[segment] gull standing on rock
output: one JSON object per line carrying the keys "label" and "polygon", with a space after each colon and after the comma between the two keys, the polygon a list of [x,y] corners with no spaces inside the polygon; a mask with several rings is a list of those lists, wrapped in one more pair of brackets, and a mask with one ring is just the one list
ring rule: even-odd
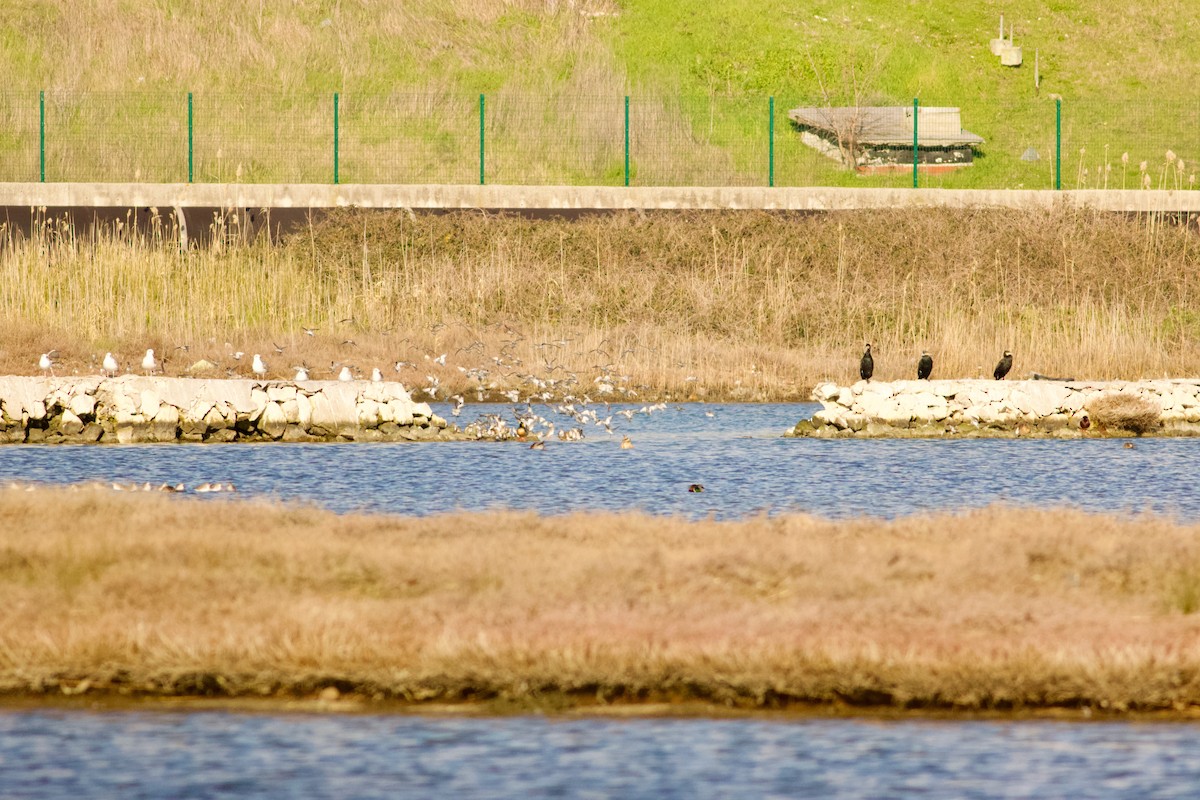
{"label": "gull standing on rock", "polygon": [[253,373],[260,378],[265,377],[267,370],[266,366],[259,353],[253,354],[252,369]]}
{"label": "gull standing on rock", "polygon": [[49,372],[52,377],[54,376],[53,367],[54,360],[57,358],[57,350],[53,350],[49,352],[41,354],[39,361],[39,367],[44,373]]}
{"label": "gull standing on rock", "polygon": [[302,366],[296,368],[295,381],[309,381],[309,376],[307,370]]}
{"label": "gull standing on rock", "polygon": [[378,367],[372,369],[371,382],[382,382],[383,378],[382,373]]}
{"label": "gull standing on rock", "polygon": [[111,353],[112,352],[107,352],[103,360],[102,365],[104,374],[110,377],[114,377],[119,370],[119,365],[117,361]]}
{"label": "gull standing on rock", "polygon": [[348,366],[343,366],[338,376],[338,380],[344,382],[349,382],[355,379]]}
{"label": "gull standing on rock", "polygon": [[142,368],[148,375],[152,375],[158,369],[159,364],[155,357],[153,349],[148,349],[142,361]]}

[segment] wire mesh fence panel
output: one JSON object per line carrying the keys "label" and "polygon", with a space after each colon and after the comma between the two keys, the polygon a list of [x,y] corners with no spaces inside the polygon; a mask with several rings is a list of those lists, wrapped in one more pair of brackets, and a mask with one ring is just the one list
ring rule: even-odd
{"label": "wire mesh fence panel", "polygon": [[55,90],[45,92],[45,177],[46,181],[129,182],[176,182],[186,180],[186,95],[178,93],[138,92],[75,92]]}
{"label": "wire mesh fence panel", "polygon": [[911,185],[912,155],[912,108],[903,106],[889,107],[866,106],[834,107],[826,105],[796,105],[787,111],[788,133],[784,140],[782,180],[786,186],[894,186]]}
{"label": "wire mesh fence panel", "polygon": [[766,98],[684,97],[630,98],[630,184],[650,186],[766,186],[769,180],[769,136],[767,99]]}
{"label": "wire mesh fence panel", "polygon": [[624,178],[624,100],[622,96],[600,96],[556,94],[545,96],[504,92],[487,96],[485,124],[485,171],[487,183],[541,185],[622,185]]}
{"label": "wire mesh fence panel", "polygon": [[976,107],[968,117],[959,107],[928,102],[890,106],[834,108],[796,97],[675,96],[496,93],[485,96],[441,91],[338,95],[311,95],[194,93],[190,125],[187,93],[45,91],[43,122],[38,91],[0,92],[0,181],[30,181],[46,181],[183,182],[224,182],[456,184],[694,186],[912,186],[914,158],[920,187],[1014,189],[1195,189],[1200,157],[1200,104],[1190,100],[1116,104],[1099,101],[1062,100],[1060,120],[1053,97]]}
{"label": "wire mesh fence panel", "polygon": [[0,92],[0,181],[13,182],[38,181],[40,177],[39,124],[39,92]]}
{"label": "wire mesh fence panel", "polygon": [[971,114],[957,107],[923,99],[918,107],[918,186],[928,188],[1049,189],[1055,186],[1055,106],[1052,99],[1036,99],[1006,104],[992,104]]}
{"label": "wire mesh fence panel", "polygon": [[466,184],[478,182],[479,128],[479,96],[442,92],[382,94],[344,94],[340,96],[338,141],[339,181],[343,183]]}
{"label": "wire mesh fence panel", "polygon": [[196,92],[193,96],[193,143],[194,177],[195,182],[298,183],[333,183],[333,94],[298,97],[279,95],[242,95]]}
{"label": "wire mesh fence panel", "polygon": [[1194,101],[1159,101],[1118,105],[1100,102],[1064,100],[1062,106],[1062,189],[1199,189],[1196,178],[1200,164],[1200,106]]}

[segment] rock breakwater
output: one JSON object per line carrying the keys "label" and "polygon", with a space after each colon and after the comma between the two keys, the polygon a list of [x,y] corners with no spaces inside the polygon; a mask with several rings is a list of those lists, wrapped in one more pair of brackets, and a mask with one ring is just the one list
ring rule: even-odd
{"label": "rock breakwater", "polygon": [[811,417],[798,423],[789,435],[824,437],[1000,437],[1033,436],[1063,438],[1142,435],[1200,435],[1200,380],[1162,380],[1132,381],[1062,381],[1040,380],[1010,381],[966,380],[906,381],[889,382],[861,381],[847,387],[825,382],[815,387],[811,398],[824,406]]}
{"label": "rock breakwater", "polygon": [[72,378],[0,377],[0,443],[96,443],[278,441],[419,441],[469,438],[433,412],[427,403],[414,402],[403,386],[394,382],[371,382],[216,380],[127,376],[113,378],[91,377]]}

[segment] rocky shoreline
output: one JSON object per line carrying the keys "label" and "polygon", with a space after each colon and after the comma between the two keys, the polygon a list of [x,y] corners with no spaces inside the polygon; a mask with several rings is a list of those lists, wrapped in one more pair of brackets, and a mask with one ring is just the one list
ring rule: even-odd
{"label": "rocky shoreline", "polygon": [[897,381],[893,382],[861,381],[847,387],[828,382],[815,386],[811,398],[824,406],[809,419],[800,421],[787,435],[798,437],[840,438],[967,437],[1042,437],[1070,439],[1101,436],[1200,435],[1200,380],[1160,380],[1131,381],[1067,381],[1045,380],[1001,381],[973,380]]}
{"label": "rocky shoreline", "polygon": [[413,401],[408,391],[397,382],[209,380],[125,375],[120,377],[48,378],[16,376],[0,377],[0,443],[113,443],[273,441],[301,442],[324,441],[423,441],[480,438],[447,423],[425,403]]}

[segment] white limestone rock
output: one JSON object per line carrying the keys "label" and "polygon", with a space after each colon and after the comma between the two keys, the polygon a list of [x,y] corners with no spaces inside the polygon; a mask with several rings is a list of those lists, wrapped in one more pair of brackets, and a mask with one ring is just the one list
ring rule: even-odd
{"label": "white limestone rock", "polygon": [[59,428],[62,433],[69,436],[75,436],[82,432],[84,425],[83,420],[68,408],[62,412],[59,424]]}
{"label": "white limestone rock", "polygon": [[280,405],[275,402],[267,402],[257,422],[258,430],[273,439],[278,439],[282,437],[287,428],[288,421],[285,413]]}

